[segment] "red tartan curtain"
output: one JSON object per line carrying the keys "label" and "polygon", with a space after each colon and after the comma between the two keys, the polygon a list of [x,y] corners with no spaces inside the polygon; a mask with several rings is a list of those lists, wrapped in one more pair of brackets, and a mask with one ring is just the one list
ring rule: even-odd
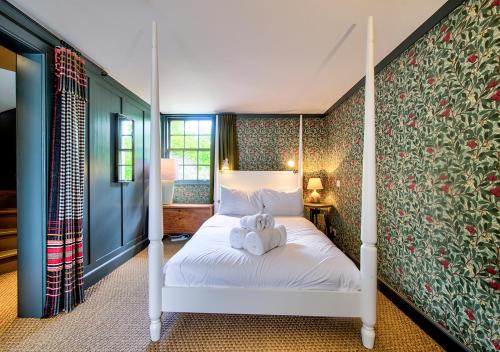
{"label": "red tartan curtain", "polygon": [[87,81],[84,61],[73,51],[67,48],[57,47],[55,51],[55,68],[56,84],[54,114],[52,125],[51,158],[47,239],[47,277],[46,290],[45,317],[50,317],[56,315],[62,310],[69,312],[78,304],[84,302],[83,275],[83,252],[82,229],[84,191],[85,126]]}

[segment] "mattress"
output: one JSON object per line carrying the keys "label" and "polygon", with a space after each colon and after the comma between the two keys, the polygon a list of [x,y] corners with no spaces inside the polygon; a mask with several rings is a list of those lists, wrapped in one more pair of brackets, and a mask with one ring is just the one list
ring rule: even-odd
{"label": "mattress", "polygon": [[164,270],[166,286],[197,287],[229,287],[297,289],[343,291],[353,291],[360,290],[360,272],[351,260],[308,220],[302,217],[275,217],[276,223],[286,226],[288,237],[287,245],[272,250],[261,256],[255,256],[241,249],[235,249],[230,246],[229,235],[231,228],[239,226],[239,217],[234,217],[216,214],[205,222],[192,238],[166,263]]}

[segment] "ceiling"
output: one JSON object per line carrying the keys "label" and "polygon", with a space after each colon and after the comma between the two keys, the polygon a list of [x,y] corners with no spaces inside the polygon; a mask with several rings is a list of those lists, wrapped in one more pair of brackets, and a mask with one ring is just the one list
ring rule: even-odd
{"label": "ceiling", "polygon": [[369,14],[374,16],[376,36],[375,61],[379,62],[445,3],[445,0],[349,0],[249,0],[245,1],[225,0],[165,0],[46,0],[42,1],[22,0],[9,1],[58,36],[75,46],[122,84],[145,100],[149,101],[150,50],[151,22],[157,20],[159,33],[160,95],[160,110],[165,113],[210,113],[224,111],[243,113],[323,113],[358,81],[364,76],[366,19]]}

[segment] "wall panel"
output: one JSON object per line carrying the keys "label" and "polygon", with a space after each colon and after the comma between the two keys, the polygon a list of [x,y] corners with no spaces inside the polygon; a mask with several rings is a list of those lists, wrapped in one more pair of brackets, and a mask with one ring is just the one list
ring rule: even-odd
{"label": "wall panel", "polygon": [[142,238],[144,233],[144,110],[125,97],[123,104],[122,114],[134,120],[135,132],[134,140],[135,158],[134,182],[122,184],[123,208],[123,241],[122,245],[133,243]]}
{"label": "wall panel", "polygon": [[[147,162],[145,158],[149,149],[149,139],[145,129],[145,118],[149,120],[149,106],[126,90],[114,84],[109,78],[98,75],[93,72],[88,72],[89,76],[87,182],[86,217],[84,223],[85,283],[87,287],[97,281],[143,248],[147,242],[146,228],[147,200],[145,193],[145,183]],[[134,119],[135,129],[135,178],[133,182],[121,184],[114,181],[115,149],[115,119],[118,112]]]}
{"label": "wall panel", "polygon": [[121,205],[122,197],[120,184],[113,181],[114,173],[112,165],[113,160],[114,142],[112,135],[112,126],[115,118],[114,114],[121,111],[121,97],[117,94],[95,80],[91,80],[90,89],[89,114],[88,118],[89,138],[89,221],[89,246],[91,263],[105,259],[109,254],[121,247],[122,243],[121,232]]}

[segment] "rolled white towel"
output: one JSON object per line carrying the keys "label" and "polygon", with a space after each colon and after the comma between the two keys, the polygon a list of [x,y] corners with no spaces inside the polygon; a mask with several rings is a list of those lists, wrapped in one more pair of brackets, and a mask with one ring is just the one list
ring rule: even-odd
{"label": "rolled white towel", "polygon": [[265,228],[264,217],[262,214],[259,213],[254,215],[245,216],[240,219],[240,226],[251,231],[261,231]]}
{"label": "rolled white towel", "polygon": [[241,228],[232,228],[230,232],[230,237],[229,235],[230,243],[231,247],[238,249],[242,249],[244,244],[245,237],[249,230]]}
{"label": "rolled white towel", "polygon": [[257,255],[262,255],[267,252],[279,246],[283,237],[281,231],[276,228],[271,229],[265,229],[259,232],[249,232],[245,237],[244,246],[243,248],[252,254]]}
{"label": "rolled white towel", "polygon": [[278,246],[282,246],[286,245],[287,241],[287,234],[286,229],[284,225],[279,225],[275,227],[275,229],[279,234],[280,237]]}
{"label": "rolled white towel", "polygon": [[269,214],[263,214],[264,220],[264,227],[268,229],[273,229],[275,226],[275,221],[273,216]]}

